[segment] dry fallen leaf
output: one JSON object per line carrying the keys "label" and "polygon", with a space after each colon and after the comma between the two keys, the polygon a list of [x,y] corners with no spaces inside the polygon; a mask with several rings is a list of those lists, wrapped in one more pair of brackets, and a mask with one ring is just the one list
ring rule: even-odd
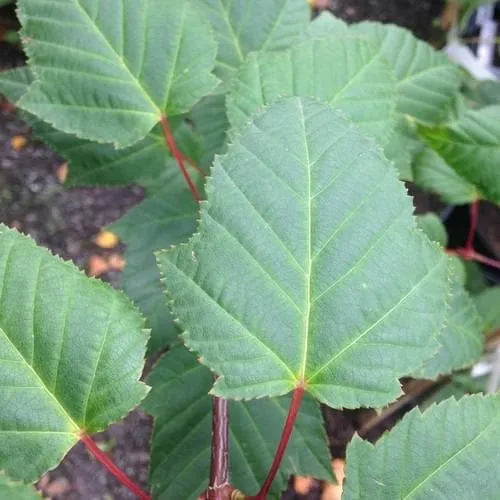
{"label": "dry fallen leaf", "polygon": [[341,459],[334,459],[332,462],[332,466],[333,472],[337,480],[338,484],[327,483],[324,488],[321,496],[321,500],[341,500],[342,492],[342,483],[344,479],[344,471],[345,461]]}
{"label": "dry fallen leaf", "polygon": [[313,480],[311,477],[307,476],[295,476],[294,479],[294,488],[296,492],[297,493],[301,495],[305,495],[309,493],[311,489],[313,484]]}
{"label": "dry fallen leaf", "polygon": [[113,233],[102,229],[95,239],[95,243],[101,248],[109,249],[114,247],[118,244],[119,240],[117,236]]}
{"label": "dry fallen leaf", "polygon": [[21,135],[16,135],[11,138],[10,142],[11,146],[15,151],[19,151],[25,147],[27,143],[27,138]]}
{"label": "dry fallen leaf", "polygon": [[92,255],[88,262],[88,274],[95,277],[100,275],[108,271],[110,266],[106,260],[102,257],[98,255]]}
{"label": "dry fallen leaf", "polygon": [[308,2],[312,7],[320,9],[325,9],[329,7],[330,5],[330,0],[308,0]]}
{"label": "dry fallen leaf", "polygon": [[71,486],[66,478],[60,478],[50,482],[44,489],[43,487],[43,492],[51,498],[56,497],[65,493],[71,490]]}
{"label": "dry fallen leaf", "polygon": [[125,261],[122,255],[121,255],[117,253],[112,253],[108,258],[108,263],[111,268],[115,270],[123,270],[125,265]]}
{"label": "dry fallen leaf", "polygon": [[63,184],[65,183],[68,173],[68,164],[65,162],[58,167],[56,171],[56,176],[60,183]]}

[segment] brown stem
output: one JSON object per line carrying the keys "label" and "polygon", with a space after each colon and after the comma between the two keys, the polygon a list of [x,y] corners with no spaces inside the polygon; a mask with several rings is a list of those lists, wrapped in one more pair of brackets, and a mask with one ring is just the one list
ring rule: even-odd
{"label": "brown stem", "polygon": [[110,459],[108,455],[101,450],[88,434],[81,434],[80,439],[93,456],[118,480],[141,500],[151,500],[151,496],[142,490],[140,486],[135,483]]}
{"label": "brown stem", "polygon": [[298,386],[293,392],[291,404],[288,413],[283,429],[280,441],[267,477],[259,492],[254,496],[247,497],[247,500],[265,500],[273,481],[276,476],[285,453],[286,448],[292,433],[297,416],[299,412],[305,389],[303,386]]}
{"label": "brown stem", "polygon": [[223,500],[227,499],[227,488],[229,484],[228,457],[228,405],[227,400],[217,397],[213,397],[212,428],[212,440],[211,463],[210,480],[208,489],[206,495],[207,500]]}
{"label": "brown stem", "polygon": [[183,155],[179,150],[169,126],[167,117],[164,115],[162,115],[160,120],[162,128],[164,134],[165,142],[170,151],[172,155],[176,160],[179,167],[185,179],[194,198],[198,202],[200,202],[201,198],[198,191],[191,178],[184,164],[184,160]]}

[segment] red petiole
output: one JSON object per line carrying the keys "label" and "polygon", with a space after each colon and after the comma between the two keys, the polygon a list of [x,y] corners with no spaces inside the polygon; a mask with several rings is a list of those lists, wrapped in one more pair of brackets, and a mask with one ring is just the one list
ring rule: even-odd
{"label": "red petiole", "polygon": [[108,455],[101,450],[88,434],[81,434],[80,439],[85,446],[94,457],[119,481],[141,500],[151,500],[151,496],[140,488],[141,487],[135,483],[110,459]]}
{"label": "red petiole", "polygon": [[473,248],[479,213],[479,206],[480,200],[476,199],[470,206],[470,223],[467,241],[465,247],[454,249],[448,249],[447,253],[451,255],[456,255],[464,259],[478,262],[500,269],[500,261],[498,260],[489,258],[477,252]]}

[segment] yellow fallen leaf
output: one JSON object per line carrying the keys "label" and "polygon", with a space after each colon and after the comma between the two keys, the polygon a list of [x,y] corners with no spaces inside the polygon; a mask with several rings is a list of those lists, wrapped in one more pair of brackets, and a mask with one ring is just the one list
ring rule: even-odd
{"label": "yellow fallen leaf", "polygon": [[101,230],[95,239],[96,244],[101,248],[109,249],[114,247],[119,243],[119,239],[114,233],[105,230]]}
{"label": "yellow fallen leaf", "polygon": [[15,151],[19,151],[25,147],[27,143],[27,138],[21,135],[16,135],[11,138],[10,142],[11,146]]}
{"label": "yellow fallen leaf", "polygon": [[117,253],[114,253],[109,256],[108,261],[109,265],[112,269],[119,270],[123,270],[125,265],[125,261],[122,255],[121,255]]}
{"label": "yellow fallen leaf", "polygon": [[295,476],[294,479],[294,489],[298,494],[303,495],[307,495],[310,491],[313,485],[313,480],[311,477],[307,476]]}
{"label": "yellow fallen leaf", "polygon": [[326,9],[328,6],[329,8],[330,0],[307,0],[311,7],[321,9]]}
{"label": "yellow fallen leaf", "polygon": [[88,262],[88,274],[95,277],[101,275],[109,270],[109,265],[107,261],[103,257],[96,255],[92,255]]}
{"label": "yellow fallen leaf", "polygon": [[344,471],[345,461],[341,459],[334,459],[332,462],[332,469],[335,476],[337,480],[338,484],[327,483],[324,487],[321,496],[321,500],[341,500],[342,493],[343,489],[342,485],[344,478]]}
{"label": "yellow fallen leaf", "polygon": [[56,176],[60,183],[63,184],[65,183],[68,173],[68,164],[65,162],[58,167],[56,171]]}

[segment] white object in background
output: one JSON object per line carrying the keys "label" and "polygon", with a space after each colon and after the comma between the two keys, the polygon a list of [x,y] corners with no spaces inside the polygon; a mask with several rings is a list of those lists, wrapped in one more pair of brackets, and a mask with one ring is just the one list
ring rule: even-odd
{"label": "white object in background", "polygon": [[491,374],[488,381],[487,388],[487,393],[495,393],[498,389],[500,385],[500,346],[496,348],[493,363]]}
{"label": "white object in background", "polygon": [[477,23],[481,27],[477,52],[477,58],[484,68],[493,69],[493,64],[495,52],[495,43],[497,27],[497,24],[494,20],[494,5],[487,5],[478,8],[477,15]]}
{"label": "white object in background", "polygon": [[460,65],[472,75],[476,80],[496,80],[496,75],[488,69],[484,65],[476,56],[471,49],[457,39],[454,39],[449,42],[444,49],[444,51],[452,61]]}

